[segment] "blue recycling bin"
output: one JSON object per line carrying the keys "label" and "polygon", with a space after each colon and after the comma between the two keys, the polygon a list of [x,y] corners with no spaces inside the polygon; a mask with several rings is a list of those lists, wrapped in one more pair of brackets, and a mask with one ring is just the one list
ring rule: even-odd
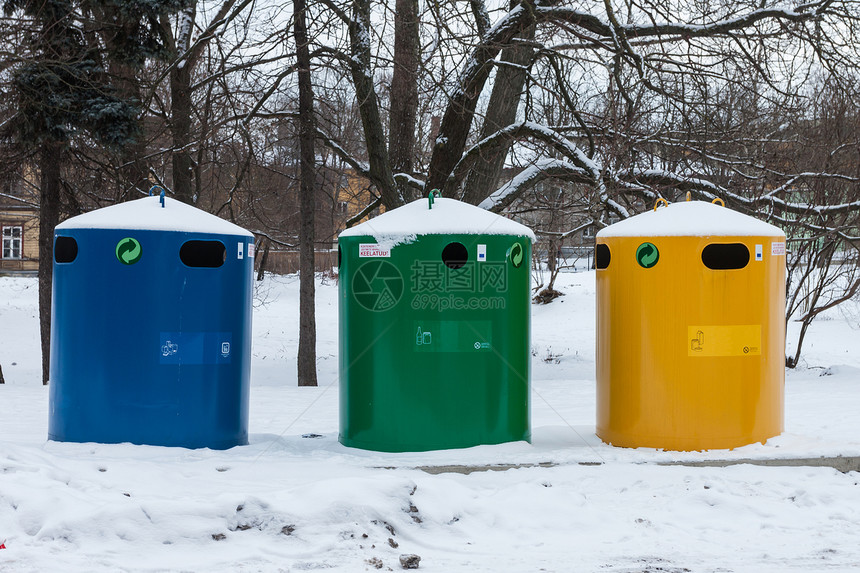
{"label": "blue recycling bin", "polygon": [[222,449],[247,444],[250,367],[253,258],[253,235],[240,227],[176,200],[148,197],[73,217],[55,227],[49,405],[49,439],[57,441],[119,443]]}

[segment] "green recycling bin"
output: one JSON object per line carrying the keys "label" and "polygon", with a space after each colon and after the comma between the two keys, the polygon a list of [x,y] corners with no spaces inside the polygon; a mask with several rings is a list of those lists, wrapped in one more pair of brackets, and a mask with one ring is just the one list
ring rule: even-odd
{"label": "green recycling bin", "polygon": [[340,442],[347,446],[386,452],[437,450],[530,439],[530,256],[534,235],[527,227],[472,205],[430,195],[344,231],[339,237]]}

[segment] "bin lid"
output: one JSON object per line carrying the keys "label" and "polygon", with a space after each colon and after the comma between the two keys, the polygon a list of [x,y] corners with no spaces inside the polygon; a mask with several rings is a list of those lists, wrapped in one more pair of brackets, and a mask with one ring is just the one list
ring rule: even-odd
{"label": "bin lid", "polygon": [[596,233],[599,238],[614,237],[683,236],[772,236],[785,237],[784,232],[777,227],[755,218],[716,204],[700,201],[683,201],[669,204],[634,216],[609,226]]}
{"label": "bin lid", "polygon": [[471,235],[504,235],[523,236],[535,241],[535,234],[526,226],[476,206],[452,199],[439,197],[434,200],[430,209],[428,198],[419,199],[380,215],[370,220],[343,231],[339,237],[372,236],[378,243],[390,246],[410,242],[420,235],[466,234]]}
{"label": "bin lid", "polygon": [[162,208],[160,196],[151,196],[113,205],[70,218],[56,226],[56,230],[77,229],[119,229],[169,231],[215,234],[253,236],[249,231],[218,217],[174,199],[166,198]]}

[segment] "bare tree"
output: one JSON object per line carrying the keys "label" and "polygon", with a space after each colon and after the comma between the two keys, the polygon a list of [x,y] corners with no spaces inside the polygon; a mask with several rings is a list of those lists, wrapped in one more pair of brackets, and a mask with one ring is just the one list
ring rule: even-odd
{"label": "bare tree", "polygon": [[172,191],[177,199],[190,204],[196,203],[193,185],[193,150],[192,119],[194,112],[193,92],[197,87],[192,82],[195,69],[204,51],[220,28],[236,19],[249,4],[248,0],[242,1],[236,9],[237,0],[224,0],[213,19],[198,37],[196,41],[192,41],[197,13],[197,0],[190,0],[180,12],[175,30],[170,20],[165,16],[161,18],[161,33],[168,38],[168,44],[173,55],[172,61],[168,69],[170,92],[170,116],[169,125],[172,138]]}
{"label": "bare tree", "polygon": [[794,354],[786,357],[786,366],[793,368],[799,364],[806,333],[816,317],[853,298],[860,290],[860,258],[857,253],[860,248],[860,237],[849,237],[844,234],[831,231],[821,236],[795,237],[788,242],[791,251],[787,269],[787,288],[786,321],[795,318],[800,324],[800,330],[794,345]]}
{"label": "bare tree", "polygon": [[[602,9],[585,10],[560,0],[523,0],[494,18],[480,0],[470,1],[471,21],[461,12],[434,4],[422,16],[434,30],[422,53],[422,72],[436,77],[437,90],[430,90],[443,114],[424,177],[398,171],[391,159],[390,143],[383,138],[381,102],[373,75],[379,70],[408,68],[408,52],[395,52],[386,60],[386,38],[371,26],[373,7],[369,0],[352,1],[349,8],[332,0],[324,3],[350,31],[348,53],[329,46],[328,51],[349,68],[362,118],[370,177],[388,208],[406,201],[402,187],[394,190],[394,178],[418,188],[441,188],[458,195],[468,175],[475,183],[466,185],[466,197],[477,204],[497,189],[484,183],[477,193],[478,167],[509,155],[508,150],[531,149],[526,167],[534,172],[494,196],[485,206],[500,211],[546,173],[588,186],[606,209],[624,218],[639,201],[655,199],[664,188],[691,189],[705,196],[715,189],[700,163],[675,160],[676,169],[667,169],[685,145],[701,159],[715,140],[731,137],[731,132],[691,133],[690,128],[714,113],[714,97],[730,85],[776,104],[784,94],[797,93],[813,59],[822,66],[853,65],[847,56],[854,48],[843,36],[858,18],[854,5],[819,1],[792,8],[742,3],[716,7],[655,2],[606,2]],[[533,101],[549,95],[560,113],[533,118]],[[492,79],[494,83],[480,133],[475,118],[483,112],[482,95]],[[393,112],[402,108],[400,88],[391,91],[389,105]],[[457,62],[458,76],[451,82],[451,62]],[[525,97],[526,106],[517,112],[520,94]],[[790,47],[792,56],[776,56]]]}
{"label": "bare tree", "polygon": [[300,322],[298,356],[298,386],[317,386],[316,359],[316,332],[314,303],[315,273],[314,257],[315,181],[315,160],[314,143],[315,139],[313,93],[311,81],[311,64],[306,19],[306,7],[305,0],[294,0],[294,29],[297,52],[297,64],[299,88],[299,107],[300,173],[301,184],[300,197],[300,301],[299,306]]}
{"label": "bare tree", "polygon": [[[485,140],[500,130],[516,122],[517,113],[522,96],[534,51],[533,43],[535,27],[531,26],[515,39],[517,43],[502,50],[500,63],[496,75],[479,139]],[[472,167],[463,189],[462,198],[465,202],[476,204],[485,198],[497,188],[504,164],[513,141],[507,141],[502,144],[481,155]]]}
{"label": "bare tree", "polygon": [[[414,166],[414,160],[418,102],[418,74],[420,61],[419,30],[419,6],[417,0],[396,0],[394,20],[395,35],[394,42],[393,75],[390,96],[389,133],[388,144],[391,150],[391,164],[393,172],[411,174]],[[409,197],[411,192],[406,182],[402,180],[398,183],[398,194],[403,197]]]}

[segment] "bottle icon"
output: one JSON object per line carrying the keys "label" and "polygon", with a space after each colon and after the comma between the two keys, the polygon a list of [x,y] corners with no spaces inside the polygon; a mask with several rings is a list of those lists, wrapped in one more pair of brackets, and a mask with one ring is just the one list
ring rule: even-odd
{"label": "bottle icon", "polygon": [[432,343],[432,336],[431,332],[427,331],[427,332],[423,331],[419,325],[416,335],[416,345],[428,345]]}
{"label": "bottle icon", "polygon": [[702,347],[704,343],[704,333],[698,329],[696,338],[691,339],[691,349],[694,351],[702,351],[703,349]]}

